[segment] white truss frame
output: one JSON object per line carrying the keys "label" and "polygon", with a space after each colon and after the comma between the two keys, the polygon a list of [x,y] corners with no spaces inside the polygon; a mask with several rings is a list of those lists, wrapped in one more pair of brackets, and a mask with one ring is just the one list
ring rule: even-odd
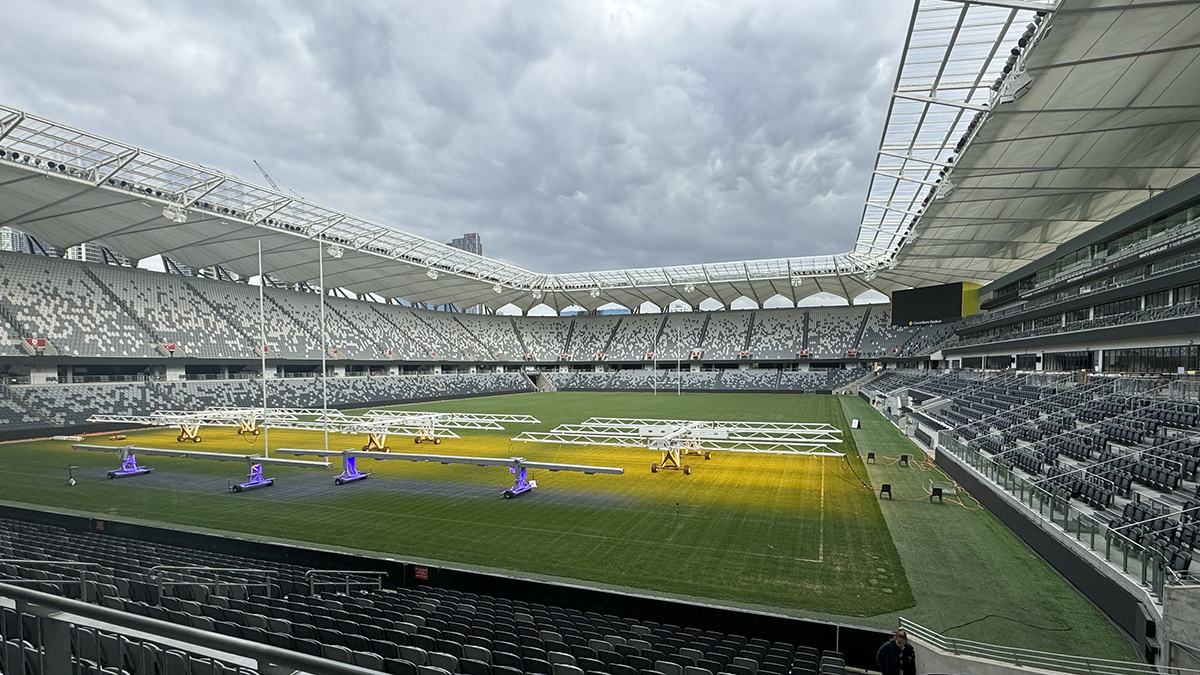
{"label": "white truss frame", "polygon": [[327,412],[321,409],[267,409],[265,417],[263,408],[212,407],[197,411],[184,411],[158,410],[147,415],[97,414],[90,416],[88,421],[100,423],[126,423],[150,426],[174,426],[178,425],[211,426],[243,426],[266,421],[287,421],[296,420],[303,416],[321,416]]}
{"label": "white truss frame", "polygon": [[[785,432],[823,432],[842,433],[837,427],[824,423],[751,422],[743,421],[702,421],[689,423],[693,424],[718,426],[727,429],[750,430],[767,430]],[[680,420],[649,418],[628,418],[592,417],[580,424],[587,425],[632,425],[640,427],[674,427],[680,425]]]}
{"label": "white truss frame", "polygon": [[[458,434],[448,429],[439,428],[435,425],[423,426],[417,423],[398,423],[376,422],[368,420],[353,420],[349,419],[342,421],[332,419],[328,420],[310,420],[272,421],[266,425],[273,429],[321,431],[344,434],[366,434],[378,437],[381,443],[390,435],[414,436],[426,440],[450,438],[454,439],[459,438]],[[498,426],[489,426],[469,427],[480,429],[503,429]]]}
{"label": "white truss frame", "polygon": [[327,431],[345,434],[368,434],[371,438],[366,448],[384,447],[388,435],[413,436],[417,442],[428,440],[437,443],[444,438],[461,438],[451,429],[470,430],[501,430],[505,428],[504,424],[522,424],[539,423],[538,419],[528,415],[509,415],[462,413],[445,413],[426,411],[369,410],[365,415],[348,415],[337,410],[322,411],[314,420],[270,418],[264,425],[271,428],[300,430]]}
{"label": "white truss frame", "polygon": [[403,411],[383,409],[372,409],[357,417],[378,422],[397,423],[434,424],[443,427],[469,429],[501,429],[507,424],[539,424],[540,420],[530,415],[458,413],[449,413],[418,411]]}
{"label": "white truss frame", "polygon": [[388,434],[415,435],[431,438],[459,438],[457,434],[447,429],[502,430],[505,424],[537,424],[539,420],[531,415],[513,415],[433,412],[421,411],[371,410],[363,415],[348,415],[337,409],[267,409],[265,416],[263,408],[214,407],[199,411],[180,411],[160,410],[147,415],[99,414],[90,416],[89,421],[99,423],[137,424],[147,426],[178,426],[196,431],[203,426],[230,427],[253,430],[260,426],[269,428],[307,430],[327,430],[345,434],[371,433],[384,436]]}
{"label": "white truss frame", "polygon": [[598,445],[624,447],[638,447],[665,451],[683,449],[700,452],[715,450],[725,451],[824,456],[845,456],[829,449],[829,444],[842,444],[841,430],[827,424],[700,421],[624,418],[592,418],[580,424],[565,424],[547,432],[525,432],[513,438],[512,441],[583,445]]}
{"label": "white truss frame", "polygon": [[[934,197],[942,181],[947,180],[956,158],[968,145],[990,110],[1000,102],[1001,93],[990,88],[998,77],[1005,76],[1003,70],[1011,50],[1037,12],[1054,13],[1059,0],[1031,1],[917,0],[894,88],[854,251],[886,264],[895,259],[906,240],[912,237],[928,200]],[[979,125],[970,126],[976,115],[982,115]],[[956,152],[960,139],[966,143]]]}
{"label": "white truss frame", "polygon": [[[916,0],[911,22],[855,244],[852,251],[838,254],[545,275],[475,254],[246,181],[197,164],[187,163],[0,105],[0,145],[21,155],[23,165],[54,177],[117,192],[132,192],[147,202],[315,240],[408,266],[475,282],[461,294],[476,299],[494,287],[501,304],[513,301],[513,290],[535,301],[556,293],[555,303],[564,306],[583,296],[625,304],[640,296],[662,305],[685,298],[679,288],[699,290],[719,299],[718,283],[761,302],[778,293],[792,294],[803,278],[817,278],[816,289],[850,296],[851,289],[887,291],[912,284],[874,280],[877,272],[893,267],[901,248],[913,234],[927,200],[939,186],[938,171],[951,166],[951,156],[975,114],[994,108],[1000,94],[989,89],[1033,12],[1054,12],[1058,0]],[[905,276],[939,282],[951,280],[915,266]]]}

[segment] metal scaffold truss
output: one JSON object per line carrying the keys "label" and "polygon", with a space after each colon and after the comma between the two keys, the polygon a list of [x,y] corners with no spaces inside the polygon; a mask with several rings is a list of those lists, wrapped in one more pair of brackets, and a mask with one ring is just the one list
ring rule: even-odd
{"label": "metal scaffold truss", "polygon": [[303,415],[316,415],[324,411],[297,409],[268,409],[265,417],[263,408],[215,407],[197,411],[183,411],[161,410],[145,415],[113,414],[95,414],[88,418],[90,422],[110,424],[136,424],[146,426],[180,426],[179,441],[201,442],[200,429],[204,427],[236,427],[239,435],[245,434],[260,435],[264,420],[298,420]]}
{"label": "metal scaffold truss", "polygon": [[200,429],[205,426],[236,427],[237,433],[259,435],[262,428],[321,431],[349,434],[367,434],[368,440],[362,449],[387,451],[387,435],[411,435],[417,444],[427,440],[439,445],[443,438],[459,438],[452,429],[487,430],[503,430],[507,424],[539,424],[538,419],[528,415],[511,415],[433,412],[429,411],[402,411],[375,409],[361,415],[350,415],[335,409],[289,409],[214,407],[199,411],[156,411],[148,415],[125,415],[95,414],[88,421],[99,423],[137,424],[147,426],[177,426],[181,429],[177,441],[201,442]]}
{"label": "metal scaffold truss", "polygon": [[455,464],[465,464],[484,467],[506,466],[514,476],[514,485],[501,493],[504,498],[511,498],[538,487],[528,475],[529,470],[542,469],[552,472],[580,472],[588,475],[601,474],[622,475],[625,471],[621,468],[530,461],[520,457],[502,458],[360,451],[356,450],[332,451],[317,449],[294,449],[286,448],[277,450],[278,453],[300,456],[318,456],[324,458],[339,456],[343,461],[343,472],[335,478],[335,484],[340,485],[368,478],[373,474],[359,471],[357,464],[359,458],[381,460],[404,460],[416,462],[435,462],[446,465]]}
{"label": "metal scaffold truss", "polygon": [[[851,300],[870,290],[882,292],[960,281],[988,282],[1014,272],[1083,232],[1196,174],[1197,91],[1200,80],[1186,58],[1196,49],[1191,1],[1064,4],[1061,0],[915,0],[852,249],[841,253],[545,273],[462,250],[401,229],[404,224],[377,222],[214,170],[0,104],[0,218],[47,242],[91,242],[135,260],[162,254],[193,269],[216,268],[247,278],[257,275],[247,243],[257,240],[280,285],[343,288],[356,294],[437,306],[536,307],[597,309],[611,302],[635,309],[648,302],[663,308],[677,302],[696,308],[707,299],[728,307],[741,296],[762,305],[779,296],[794,304],[821,292]],[[330,251],[330,261],[312,261],[311,247]]]}
{"label": "metal scaffold truss", "polygon": [[701,451],[721,450],[744,452],[765,452],[791,454],[820,454],[838,456],[842,454],[828,450],[828,444],[841,444],[841,429],[825,424],[736,422],[609,418],[593,417],[582,423],[561,425],[548,432],[525,432],[511,439],[515,441],[658,448],[662,445],[692,443]]}
{"label": "metal scaffold truss", "polygon": [[443,438],[460,438],[452,429],[469,430],[503,430],[506,424],[539,424],[539,419],[526,415],[506,415],[417,411],[371,410],[361,415],[348,415],[336,410],[323,411],[314,419],[269,420],[268,424],[271,428],[325,430],[346,434],[367,434],[368,440],[361,450],[387,452],[389,448],[386,443],[388,435],[412,436],[416,444],[428,441],[438,445]]}
{"label": "metal scaffold truss", "polygon": [[327,412],[321,409],[270,409],[231,407],[212,407],[197,411],[183,411],[161,410],[145,415],[119,414],[94,414],[88,421],[99,423],[137,424],[145,426],[179,426],[181,431],[178,440],[200,443],[199,429],[203,427],[236,427],[239,435],[245,434],[260,435],[262,427],[298,421],[304,417],[319,417]]}
{"label": "metal scaffold truss", "polygon": [[530,415],[496,414],[462,413],[445,413],[422,411],[405,411],[381,409],[371,409],[359,417],[385,421],[418,420],[434,419],[442,426],[461,428],[500,429],[506,424],[537,424],[541,421]]}
{"label": "metal scaffold truss", "polygon": [[750,452],[815,456],[840,456],[844,454],[830,449],[829,445],[842,443],[841,430],[828,424],[796,423],[701,421],[593,417],[582,423],[561,425],[547,432],[525,432],[511,439],[515,441],[579,445],[598,445],[624,447],[641,447],[661,451],[661,461],[652,465],[653,472],[663,469],[678,469],[690,475],[690,465],[681,463],[681,456],[694,455],[710,459],[712,451]]}

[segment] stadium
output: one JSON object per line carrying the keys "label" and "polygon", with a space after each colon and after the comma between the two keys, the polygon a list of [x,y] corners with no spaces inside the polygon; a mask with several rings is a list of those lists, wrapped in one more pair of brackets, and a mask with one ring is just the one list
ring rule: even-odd
{"label": "stadium", "polygon": [[0,673],[9,675],[273,673],[443,675],[829,675],[880,671],[875,652],[900,626],[912,640],[919,674],[1044,672],[1107,675],[1200,673],[1200,481],[1200,1],[915,0],[906,34],[852,250],[839,254],[547,273],[483,255],[470,234],[453,246],[288,193],[264,171],[261,183],[0,104],[0,609]]}

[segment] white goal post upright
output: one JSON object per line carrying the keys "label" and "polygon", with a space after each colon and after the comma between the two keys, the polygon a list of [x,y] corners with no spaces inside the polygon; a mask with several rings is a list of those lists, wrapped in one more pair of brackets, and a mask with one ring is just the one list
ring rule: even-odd
{"label": "white goal post upright", "polygon": [[[321,361],[322,408],[328,411],[327,370],[326,359],[328,351],[326,336],[325,297],[326,290],[324,285],[323,262],[324,253],[320,236],[317,237],[318,248],[320,303]],[[327,451],[329,446],[328,439],[328,415],[324,416],[326,421],[324,432],[324,446]]]}
{"label": "white goal post upright", "polygon": [[652,348],[653,349],[652,356],[652,378],[654,394],[656,397],[658,388],[657,371],[658,341],[658,335],[656,331],[654,342]]}
{"label": "white goal post upright", "polygon": [[[268,410],[267,375],[266,367],[267,339],[265,316],[265,299],[263,266],[262,261],[262,245],[261,238],[258,242],[259,299],[260,313],[261,347],[260,346],[261,360],[262,398],[263,420],[267,420]],[[264,426],[264,456],[269,457],[269,431]]]}

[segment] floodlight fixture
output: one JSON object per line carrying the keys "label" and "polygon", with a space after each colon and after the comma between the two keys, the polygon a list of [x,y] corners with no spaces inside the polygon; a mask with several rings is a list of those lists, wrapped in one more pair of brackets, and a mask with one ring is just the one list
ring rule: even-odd
{"label": "floodlight fixture", "polygon": [[999,103],[1004,104],[1011,103],[1021,98],[1028,92],[1034,78],[1023,68],[1013,73],[1008,78],[1003,81],[999,90]]}
{"label": "floodlight fixture", "polygon": [[801,277],[797,276],[793,276],[790,283],[793,288],[797,288],[801,286],[803,281]]}
{"label": "floodlight fixture", "polygon": [[339,259],[343,257],[344,251],[343,247],[335,243],[330,243],[327,248],[328,253],[332,258]]}
{"label": "floodlight fixture", "polygon": [[493,285],[492,289],[495,293],[499,294],[502,293],[502,289],[501,285],[497,283],[497,284]]}
{"label": "floodlight fixture", "polygon": [[599,298],[601,294],[600,288],[595,288],[589,291],[590,297],[595,298]]}
{"label": "floodlight fixture", "polygon": [[439,276],[438,272],[431,268],[427,270],[426,275],[429,279],[433,280],[437,280]]}
{"label": "floodlight fixture", "polygon": [[685,293],[692,293],[696,290],[694,284],[689,283],[685,285],[683,289]]}
{"label": "floodlight fixture", "polygon": [[167,204],[163,209],[162,213],[163,217],[176,224],[184,224],[187,220],[187,213],[185,209],[178,205],[174,204]]}
{"label": "floodlight fixture", "polygon": [[540,290],[533,290],[532,295],[533,299],[537,300],[541,300],[543,297],[543,292]]}

